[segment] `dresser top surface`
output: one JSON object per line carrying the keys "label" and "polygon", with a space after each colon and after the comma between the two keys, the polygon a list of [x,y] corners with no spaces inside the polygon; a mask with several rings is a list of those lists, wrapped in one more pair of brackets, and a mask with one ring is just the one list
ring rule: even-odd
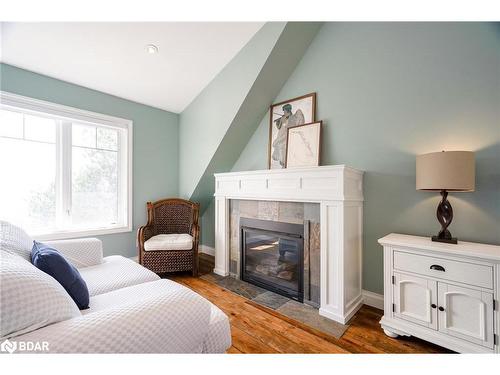
{"label": "dresser top surface", "polygon": [[498,261],[500,261],[500,246],[496,245],[483,244],[471,242],[458,241],[458,244],[450,244],[438,242],[434,242],[428,237],[392,233],[378,240],[381,245],[397,246],[425,250],[433,251],[456,255],[471,257],[476,257]]}

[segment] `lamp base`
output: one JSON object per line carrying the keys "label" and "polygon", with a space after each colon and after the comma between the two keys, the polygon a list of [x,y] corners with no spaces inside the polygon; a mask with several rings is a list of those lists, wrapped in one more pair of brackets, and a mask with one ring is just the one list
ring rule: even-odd
{"label": "lamp base", "polygon": [[431,237],[432,241],[436,242],[440,242],[452,244],[457,244],[458,242],[457,238],[441,238],[438,236],[433,236]]}
{"label": "lamp base", "polygon": [[441,229],[437,236],[432,236],[432,241],[453,244],[457,244],[457,238],[453,238],[450,232],[447,228],[451,223],[453,219],[453,211],[452,207],[450,203],[447,199],[448,193],[446,190],[442,190],[440,193],[442,197],[437,209],[436,215],[438,220],[441,225]]}

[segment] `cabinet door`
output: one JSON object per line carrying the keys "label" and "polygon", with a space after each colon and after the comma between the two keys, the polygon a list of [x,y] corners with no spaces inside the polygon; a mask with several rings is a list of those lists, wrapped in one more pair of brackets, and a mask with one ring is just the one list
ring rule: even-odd
{"label": "cabinet door", "polygon": [[395,273],[394,294],[395,311],[393,316],[433,329],[437,329],[437,310],[435,307],[437,303],[437,282],[424,278],[403,274]]}
{"label": "cabinet door", "polygon": [[439,331],[489,348],[493,348],[493,295],[492,293],[460,287],[440,282],[438,284],[439,326]]}

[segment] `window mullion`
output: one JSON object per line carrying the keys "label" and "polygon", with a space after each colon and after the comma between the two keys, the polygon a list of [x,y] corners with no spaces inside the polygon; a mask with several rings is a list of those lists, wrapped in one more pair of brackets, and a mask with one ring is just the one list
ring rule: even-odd
{"label": "window mullion", "polygon": [[[63,167],[62,163],[63,161],[63,154],[62,150],[63,146],[63,126],[62,121],[57,121],[56,128],[56,180],[55,184],[56,204],[55,210],[56,222],[56,228],[59,229],[63,228],[63,219],[64,215],[63,204],[63,179],[62,175]],[[24,123],[23,125],[23,138],[24,136]]]}
{"label": "window mullion", "polygon": [[122,139],[123,135],[121,131],[118,131],[117,144],[117,191],[118,195],[117,204],[117,217],[120,225],[126,222],[124,214],[125,210],[124,201],[123,199],[124,195],[124,186],[123,182],[124,172],[123,170],[124,166],[124,161],[123,157],[124,157],[122,150],[123,149],[122,144]]}
{"label": "window mullion", "polygon": [[72,181],[72,133],[72,123],[64,121],[62,124],[61,161],[61,178],[62,200],[62,225],[65,230],[71,227],[71,206],[72,198],[71,200],[72,189],[71,185]]}

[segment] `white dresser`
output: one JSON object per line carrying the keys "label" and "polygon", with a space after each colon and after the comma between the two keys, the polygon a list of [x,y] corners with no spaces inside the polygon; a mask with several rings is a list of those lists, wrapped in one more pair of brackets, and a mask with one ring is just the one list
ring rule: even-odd
{"label": "white dresser", "polygon": [[500,316],[499,309],[500,287],[500,246],[488,245],[460,241],[457,245],[433,242],[429,238],[398,234],[390,234],[378,240],[384,249],[384,315],[380,323],[386,334],[391,337],[412,335],[458,352],[471,353],[500,353]]}

